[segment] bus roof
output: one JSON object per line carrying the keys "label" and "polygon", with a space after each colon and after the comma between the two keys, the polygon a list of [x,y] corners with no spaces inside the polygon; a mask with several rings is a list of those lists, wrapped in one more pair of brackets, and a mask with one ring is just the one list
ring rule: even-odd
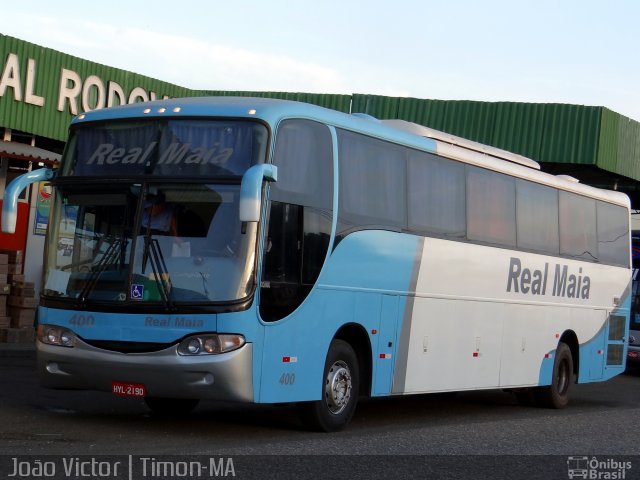
{"label": "bus roof", "polygon": [[539,170],[540,166],[539,163],[526,157],[504,150],[460,137],[456,136],[418,124],[402,120],[382,120],[383,124],[413,133],[417,135],[442,141],[442,142],[460,146],[469,150],[487,154],[488,155]]}

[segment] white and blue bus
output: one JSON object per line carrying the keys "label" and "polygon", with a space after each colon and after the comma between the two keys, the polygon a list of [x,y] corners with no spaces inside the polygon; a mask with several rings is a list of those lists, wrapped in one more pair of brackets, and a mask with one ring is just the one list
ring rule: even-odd
{"label": "white and blue bus", "polygon": [[636,367],[640,366],[640,231],[632,231],[632,265],[633,269],[630,320],[629,343],[627,355],[627,367]]}
{"label": "white and blue bus", "polygon": [[190,411],[201,398],[260,403],[298,403],[305,422],[326,432],[344,427],[352,417],[359,396],[382,396],[485,389],[529,392],[537,404],[558,408],[566,406],[571,384],[606,380],[625,370],[631,283],[629,199],[621,193],[592,188],[567,177],[544,174],[533,160],[405,122],[386,122],[296,102],[230,97],[174,99],[92,111],[74,118],[61,165],[55,172],[41,169],[16,180],[8,189],[2,218],[5,231],[12,229],[11,201],[28,183],[48,178],[55,192],[47,240],[37,340],[38,367],[42,384],[51,388],[90,389],[142,397],[153,411]]}

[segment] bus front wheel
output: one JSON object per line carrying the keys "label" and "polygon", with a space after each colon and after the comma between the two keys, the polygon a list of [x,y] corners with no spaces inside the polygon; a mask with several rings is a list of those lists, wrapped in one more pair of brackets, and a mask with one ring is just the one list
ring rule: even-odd
{"label": "bus front wheel", "polygon": [[559,409],[567,406],[569,399],[569,391],[574,379],[573,366],[573,360],[570,348],[566,343],[560,342],[556,351],[553,368],[551,383],[549,386],[538,387],[533,391],[534,399],[536,404],[543,407]]}
{"label": "bus front wheel", "polygon": [[357,357],[351,345],[342,340],[334,340],[331,344],[326,360],[323,374],[322,399],[318,401],[299,403],[299,409],[301,418],[306,425],[315,430],[327,432],[342,430],[349,422],[355,411],[359,393],[359,370]]}

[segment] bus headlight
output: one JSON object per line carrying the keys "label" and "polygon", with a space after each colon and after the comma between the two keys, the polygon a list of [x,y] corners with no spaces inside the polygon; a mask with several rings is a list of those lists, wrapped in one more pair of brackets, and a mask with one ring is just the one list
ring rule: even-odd
{"label": "bus headlight", "polygon": [[194,338],[189,341],[186,346],[186,350],[188,354],[192,354],[194,355],[200,353],[200,352],[202,348],[200,340],[196,338]]}
{"label": "bus headlight", "polygon": [[43,343],[50,345],[54,345],[66,347],[74,347],[76,342],[76,336],[72,331],[65,328],[51,325],[38,325],[37,332],[38,339]]}
{"label": "bus headlight", "polygon": [[201,335],[196,335],[185,338],[179,345],[177,350],[179,354],[188,356],[197,355],[218,354],[232,351],[241,347],[246,343],[245,339],[242,335],[232,334],[203,334]]}

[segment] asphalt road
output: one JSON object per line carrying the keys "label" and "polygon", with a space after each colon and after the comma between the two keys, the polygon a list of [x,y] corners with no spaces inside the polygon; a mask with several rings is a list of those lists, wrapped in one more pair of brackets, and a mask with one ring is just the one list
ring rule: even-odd
{"label": "asphalt road", "polygon": [[[116,397],[106,393],[45,390],[38,385],[35,373],[35,354],[31,352],[4,353],[0,357],[0,452],[5,455],[244,455],[327,456],[335,459],[346,455],[395,456],[413,455],[562,456],[566,465],[566,457],[580,455],[596,456],[639,455],[640,449],[637,439],[640,425],[640,373],[625,374],[608,382],[574,386],[570,406],[562,411],[518,406],[512,395],[499,391],[466,392],[455,395],[428,395],[369,400],[360,403],[352,424],[343,432],[327,434],[305,431],[292,406],[245,406],[203,401],[191,415],[183,418],[164,418],[151,415],[141,400]],[[632,473],[640,473],[640,460],[635,456],[637,466]]]}

